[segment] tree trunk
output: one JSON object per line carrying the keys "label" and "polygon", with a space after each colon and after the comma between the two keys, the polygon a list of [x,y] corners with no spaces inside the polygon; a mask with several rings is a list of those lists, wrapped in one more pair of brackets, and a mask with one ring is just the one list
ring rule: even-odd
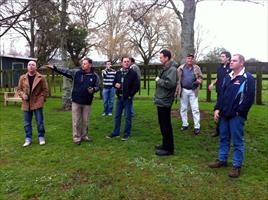
{"label": "tree trunk", "polygon": [[183,18],[181,24],[182,29],[181,34],[181,55],[181,63],[185,62],[184,61],[183,59],[187,56],[188,53],[190,53],[194,54],[194,25],[196,9],[196,4],[195,0],[186,0],[184,1],[184,5]]}
{"label": "tree trunk", "polygon": [[[65,67],[69,66],[67,64],[67,53],[66,48],[67,44],[66,37],[66,30],[67,12],[67,0],[62,0],[61,3],[62,10],[61,13],[61,55],[62,63]],[[63,102],[62,109],[67,110],[71,110],[71,87],[72,85],[70,81],[65,77],[63,77],[63,97],[62,95]]]}
{"label": "tree trunk", "polygon": [[[35,16],[35,12],[36,8],[35,9],[34,5],[35,7],[34,2],[33,0],[29,0],[28,2],[30,6],[31,10],[30,11],[30,40],[28,41],[29,43],[30,53],[30,57],[34,58],[35,56],[35,50],[34,52],[35,46],[35,20],[36,20],[34,16]],[[27,35],[26,36],[27,38]]]}
{"label": "tree trunk", "polygon": [[34,58],[35,56],[35,50],[34,52],[35,44],[35,19],[31,19],[30,24],[30,34],[31,40],[29,45],[30,47],[30,57]]}

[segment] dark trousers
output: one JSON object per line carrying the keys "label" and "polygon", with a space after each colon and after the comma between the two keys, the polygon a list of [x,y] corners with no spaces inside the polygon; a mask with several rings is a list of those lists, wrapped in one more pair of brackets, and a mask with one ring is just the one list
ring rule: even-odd
{"label": "dark trousers", "polygon": [[172,129],[171,120],[171,107],[157,107],[158,115],[158,120],[160,125],[160,129],[162,134],[162,145],[164,150],[172,152],[174,151],[173,131]]}

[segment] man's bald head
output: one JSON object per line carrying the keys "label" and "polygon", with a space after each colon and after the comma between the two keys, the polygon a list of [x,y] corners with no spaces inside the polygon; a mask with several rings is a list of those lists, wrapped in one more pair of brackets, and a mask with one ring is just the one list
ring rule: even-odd
{"label": "man's bald head", "polygon": [[27,66],[28,72],[30,75],[34,75],[35,74],[37,69],[37,65],[35,61],[29,61]]}

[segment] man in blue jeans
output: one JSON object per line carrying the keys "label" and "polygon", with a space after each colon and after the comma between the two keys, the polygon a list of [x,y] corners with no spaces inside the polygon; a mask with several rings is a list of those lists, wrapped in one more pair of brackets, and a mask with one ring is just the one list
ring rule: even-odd
{"label": "man in blue jeans", "polygon": [[102,95],[103,97],[103,104],[104,110],[102,115],[104,116],[109,115],[107,116],[112,116],[113,107],[114,101],[115,90],[113,86],[113,84],[116,72],[115,70],[111,68],[112,66],[112,65],[111,61],[106,61],[106,67],[103,71],[102,69],[103,85]]}
{"label": "man in blue jeans", "polygon": [[22,75],[19,80],[18,88],[17,90],[18,94],[22,99],[22,109],[24,112],[24,120],[25,138],[25,142],[23,145],[24,148],[32,144],[32,120],[33,114],[35,115],[38,132],[38,137],[40,146],[45,144],[45,140],[44,136],[45,132],[44,124],[43,109],[44,103],[48,95],[48,85],[46,80],[44,76],[37,72],[37,67],[35,61],[30,61],[27,66],[27,73]]}
{"label": "man in blue jeans", "polygon": [[121,60],[121,64],[122,68],[116,72],[115,81],[114,79],[114,84],[113,84],[116,89],[117,100],[116,104],[115,123],[114,129],[112,133],[106,137],[109,138],[113,138],[118,137],[120,136],[120,132],[121,118],[123,110],[125,109],[125,124],[124,135],[122,139],[122,141],[126,141],[129,137],[131,132],[132,120],[132,116],[131,111],[133,100],[134,95],[138,92],[139,88],[139,80],[137,74],[134,70],[129,68],[129,64],[130,62],[129,57],[124,56]]}
{"label": "man in blue jeans", "polygon": [[217,160],[208,164],[209,168],[218,168],[227,166],[227,162],[231,139],[232,137],[233,143],[233,168],[229,173],[229,177],[239,177],[244,158],[244,127],[245,121],[250,108],[254,102],[255,92],[255,79],[250,73],[246,71],[244,66],[245,58],[240,54],[235,54],[232,58],[230,64],[230,69],[233,70],[231,73],[225,76],[219,96],[215,107],[214,116],[215,121],[218,121],[221,117],[220,124],[220,136],[219,155]]}

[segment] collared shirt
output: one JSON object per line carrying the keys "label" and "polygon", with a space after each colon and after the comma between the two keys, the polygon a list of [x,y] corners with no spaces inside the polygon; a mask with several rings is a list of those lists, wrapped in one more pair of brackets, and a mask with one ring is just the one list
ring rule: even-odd
{"label": "collared shirt", "polygon": [[234,74],[233,70],[230,74],[229,72],[229,75],[231,78],[232,81],[235,77],[240,76],[242,76],[245,72],[245,67],[243,67],[243,69],[238,73],[240,74],[234,75]]}
{"label": "collared shirt", "polygon": [[196,78],[195,78],[193,66],[191,68],[187,65],[186,64],[184,68],[183,69],[182,74],[181,85],[182,83],[182,88],[189,89],[193,89],[193,83],[195,82]]}

